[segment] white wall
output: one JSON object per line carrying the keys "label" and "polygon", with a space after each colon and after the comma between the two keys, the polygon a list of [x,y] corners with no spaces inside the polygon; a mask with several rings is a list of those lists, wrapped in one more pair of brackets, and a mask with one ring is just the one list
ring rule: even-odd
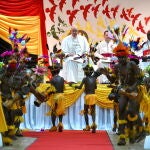
{"label": "white wall", "polygon": [[[61,1],[62,0],[54,0],[55,5],[51,3],[53,0],[43,0],[44,4],[44,8],[46,17],[46,31],[49,31],[52,25],[55,24],[57,28],[58,22],[58,16],[60,16],[62,20],[66,23],[68,27],[61,27],[66,31],[65,34],[59,34],[60,40],[61,41],[64,36],[66,36],[69,30],[71,25],[69,22],[69,15],[67,15],[67,10],[73,11],[78,9],[79,10],[76,15],[75,18],[72,23],[76,25],[81,29],[87,32],[87,33],[89,37],[89,41],[90,43],[94,43],[103,39],[103,34],[104,30],[106,30],[108,25],[112,27],[116,24],[120,26],[121,29],[124,24],[126,24],[129,28],[128,33],[128,37],[127,39],[131,37],[135,38],[135,39],[140,36],[141,38],[141,42],[145,40],[147,35],[142,32],[137,30],[137,28],[139,24],[140,21],[146,33],[150,28],[149,29],[150,23],[150,14],[149,12],[150,0],[124,0],[126,1],[121,0],[66,0],[65,4],[61,5],[59,5]],[[85,6],[89,4],[91,4],[86,20],[85,19],[82,12],[81,6],[85,7]],[[58,40],[56,40],[51,36],[49,37],[48,38],[48,44],[51,51],[53,47],[57,42],[58,44]],[[48,9],[52,11],[52,7],[55,8],[54,21],[49,15],[50,13],[45,11]],[[99,4],[99,10],[97,16],[96,18],[93,13],[92,8],[98,5]],[[111,19],[106,16],[106,15],[102,13],[108,4],[108,8]],[[119,8],[117,13],[116,14],[116,18],[113,17],[113,13],[112,9],[117,6],[118,4]],[[128,22],[125,18],[121,18],[121,15],[124,8],[125,12],[126,14],[127,12],[127,18],[128,16],[129,20]],[[138,14],[140,15],[133,25],[132,19],[133,21],[133,16],[137,15]],[[145,22],[145,18],[149,18],[149,20],[147,24]],[[72,2],[76,2],[76,4],[73,9]],[[131,13],[128,12],[127,9],[130,9],[133,8]],[[105,1],[106,1],[104,5],[101,4]]]}

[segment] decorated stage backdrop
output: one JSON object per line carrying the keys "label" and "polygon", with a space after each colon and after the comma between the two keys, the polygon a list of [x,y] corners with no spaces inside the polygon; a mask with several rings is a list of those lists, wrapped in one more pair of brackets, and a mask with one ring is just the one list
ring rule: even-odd
{"label": "decorated stage backdrop", "polygon": [[[64,93],[65,99],[64,98],[65,106],[66,110],[63,119],[64,130],[68,129],[81,130],[85,127],[85,123],[84,116],[80,114],[81,110],[85,109],[84,108],[84,98],[85,94],[83,93],[83,89],[76,89],[66,84]],[[36,99],[32,94],[29,99],[26,102],[26,106],[27,112],[24,116],[24,121],[21,125],[22,130],[23,129],[27,128],[28,129],[36,130],[40,131],[40,129],[49,129],[52,125],[50,113],[51,111],[51,107],[50,98],[46,103],[42,103],[39,108],[34,105],[34,102]],[[100,130],[111,130],[113,125],[113,102],[108,99],[108,95],[112,89],[107,87],[107,85],[103,84],[99,84],[96,93],[98,97],[96,105],[96,119],[97,129]],[[42,84],[36,89],[40,92],[41,92],[46,89],[45,88],[49,86],[49,84]],[[92,119],[90,114],[89,117],[90,124],[92,124]],[[58,117],[57,119],[57,124],[58,122]]]}
{"label": "decorated stage backdrop", "polygon": [[[8,28],[10,27],[19,29],[20,33],[26,33],[32,38],[28,44],[28,50],[33,54],[41,55],[42,54],[48,54],[47,48],[49,47],[50,51],[52,51],[55,44],[60,45],[58,44],[69,32],[70,26],[74,24],[81,30],[85,31],[85,35],[89,38],[89,43],[95,44],[98,40],[99,41],[103,39],[103,33],[109,25],[112,28],[117,25],[121,26],[125,24],[129,27],[128,33],[128,38],[134,38],[141,37],[141,43],[146,40],[146,33],[149,29],[150,23],[150,16],[149,11],[150,1],[148,0],[140,1],[142,0],[124,0],[126,1],[118,0],[35,0],[30,0],[26,1],[18,0],[8,0],[6,1],[0,0],[0,37],[7,41],[8,41]],[[48,47],[46,46],[48,42]]]}
{"label": "decorated stage backdrop", "polygon": [[[121,26],[125,24],[130,27],[129,28],[127,41],[130,37],[131,38],[141,37],[141,42],[146,41],[146,33],[149,29],[150,23],[150,16],[149,12],[150,0],[107,0],[29,0],[25,1],[19,0],[0,0],[0,35],[4,40],[8,39],[8,28],[10,27],[19,29],[21,34],[28,33],[31,39],[27,46],[30,53],[39,55],[44,54],[48,54],[46,44],[48,43],[49,50],[52,51],[54,45],[60,46],[59,43],[69,32],[71,25],[76,25],[80,30],[84,31],[85,36],[87,36],[89,43],[95,44],[98,40],[99,41],[103,39],[103,33],[109,25],[112,29],[115,26]],[[45,112],[50,109],[44,102],[40,108],[35,107],[34,104],[35,97],[32,95],[27,102],[27,113],[25,116],[25,121],[22,128],[40,129],[41,128],[50,128],[51,122],[49,117],[45,116]],[[65,129],[81,129],[85,126],[84,122],[84,118],[79,115],[79,111],[83,109],[84,103],[83,99],[84,95],[82,94],[73,104],[68,107],[67,112],[64,119]],[[110,130],[112,123],[113,112],[111,108],[103,107],[100,99],[96,109],[97,115],[97,119],[98,129],[105,129],[109,125]]]}
{"label": "decorated stage backdrop", "polygon": [[85,31],[88,37],[90,44],[94,44],[98,41],[103,40],[103,33],[109,25],[112,29],[114,26],[118,26],[122,27],[125,23],[129,27],[127,41],[131,38],[135,39],[140,36],[141,38],[141,43],[146,40],[146,33],[149,29],[150,23],[150,15],[149,11],[150,1],[148,0],[140,1],[142,0],[124,0],[126,1],[118,0],[44,0],[44,8],[46,19],[46,31],[48,34],[48,44],[51,51],[56,43],[59,48],[59,43],[69,32],[70,26],[75,25],[81,30]]}
{"label": "decorated stage backdrop", "polygon": [[[9,35],[9,27],[15,29],[19,30],[18,31],[21,35],[26,34],[30,37],[30,42],[28,42],[27,46],[29,53],[37,55],[47,55],[47,48],[46,44],[47,42],[47,38],[45,30],[45,18],[43,6],[43,1],[41,0],[29,0],[25,1],[19,0],[0,0],[0,38],[11,44],[11,43],[8,37]],[[1,50],[0,53],[2,53]]]}

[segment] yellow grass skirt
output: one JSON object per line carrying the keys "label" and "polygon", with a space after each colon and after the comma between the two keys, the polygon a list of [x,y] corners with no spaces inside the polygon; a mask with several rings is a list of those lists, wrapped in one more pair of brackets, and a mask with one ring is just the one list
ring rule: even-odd
{"label": "yellow grass skirt", "polygon": [[97,100],[98,100],[98,98],[96,94],[87,94],[89,95],[85,95],[84,99],[84,103],[87,105],[92,105],[96,104]]}
{"label": "yellow grass skirt", "polygon": [[[48,99],[47,104],[51,107],[52,111],[54,111],[58,117],[59,114],[60,115],[64,115],[65,113],[65,106],[64,99],[65,101],[64,94],[65,93],[55,93],[57,94],[53,94],[49,100]],[[57,108],[56,106],[57,104]]]}

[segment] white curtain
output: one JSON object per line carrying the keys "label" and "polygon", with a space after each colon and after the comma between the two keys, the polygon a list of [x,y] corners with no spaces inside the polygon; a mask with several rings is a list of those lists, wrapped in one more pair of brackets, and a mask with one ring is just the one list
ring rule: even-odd
{"label": "white curtain", "polygon": [[[42,103],[40,107],[38,107],[34,106],[34,100],[36,100],[37,99],[33,96],[35,95],[31,95],[29,99],[26,102],[27,113],[22,117],[24,117],[24,121],[21,125],[21,129],[42,130],[40,129],[50,129],[52,125],[51,120],[51,118],[52,117],[44,115],[50,110],[50,108],[46,103]],[[82,109],[83,109],[84,103],[84,92],[81,96],[73,105],[68,108],[67,108],[65,116],[63,117],[63,121],[64,129],[69,130],[82,130],[85,126],[84,116],[82,116],[79,114]],[[96,118],[97,130],[111,130],[113,125],[113,110],[111,109],[105,109],[101,108],[98,106],[96,106]],[[92,124],[92,120],[90,115],[89,117],[89,121],[91,125]],[[58,120],[58,119],[57,119],[56,124],[57,126]]]}

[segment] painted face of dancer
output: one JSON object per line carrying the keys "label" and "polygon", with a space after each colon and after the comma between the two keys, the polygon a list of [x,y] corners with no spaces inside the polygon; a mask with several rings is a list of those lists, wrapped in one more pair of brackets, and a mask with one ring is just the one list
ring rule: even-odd
{"label": "painted face of dancer", "polygon": [[125,56],[122,56],[118,57],[118,62],[121,64],[126,64],[128,59],[129,58]]}

